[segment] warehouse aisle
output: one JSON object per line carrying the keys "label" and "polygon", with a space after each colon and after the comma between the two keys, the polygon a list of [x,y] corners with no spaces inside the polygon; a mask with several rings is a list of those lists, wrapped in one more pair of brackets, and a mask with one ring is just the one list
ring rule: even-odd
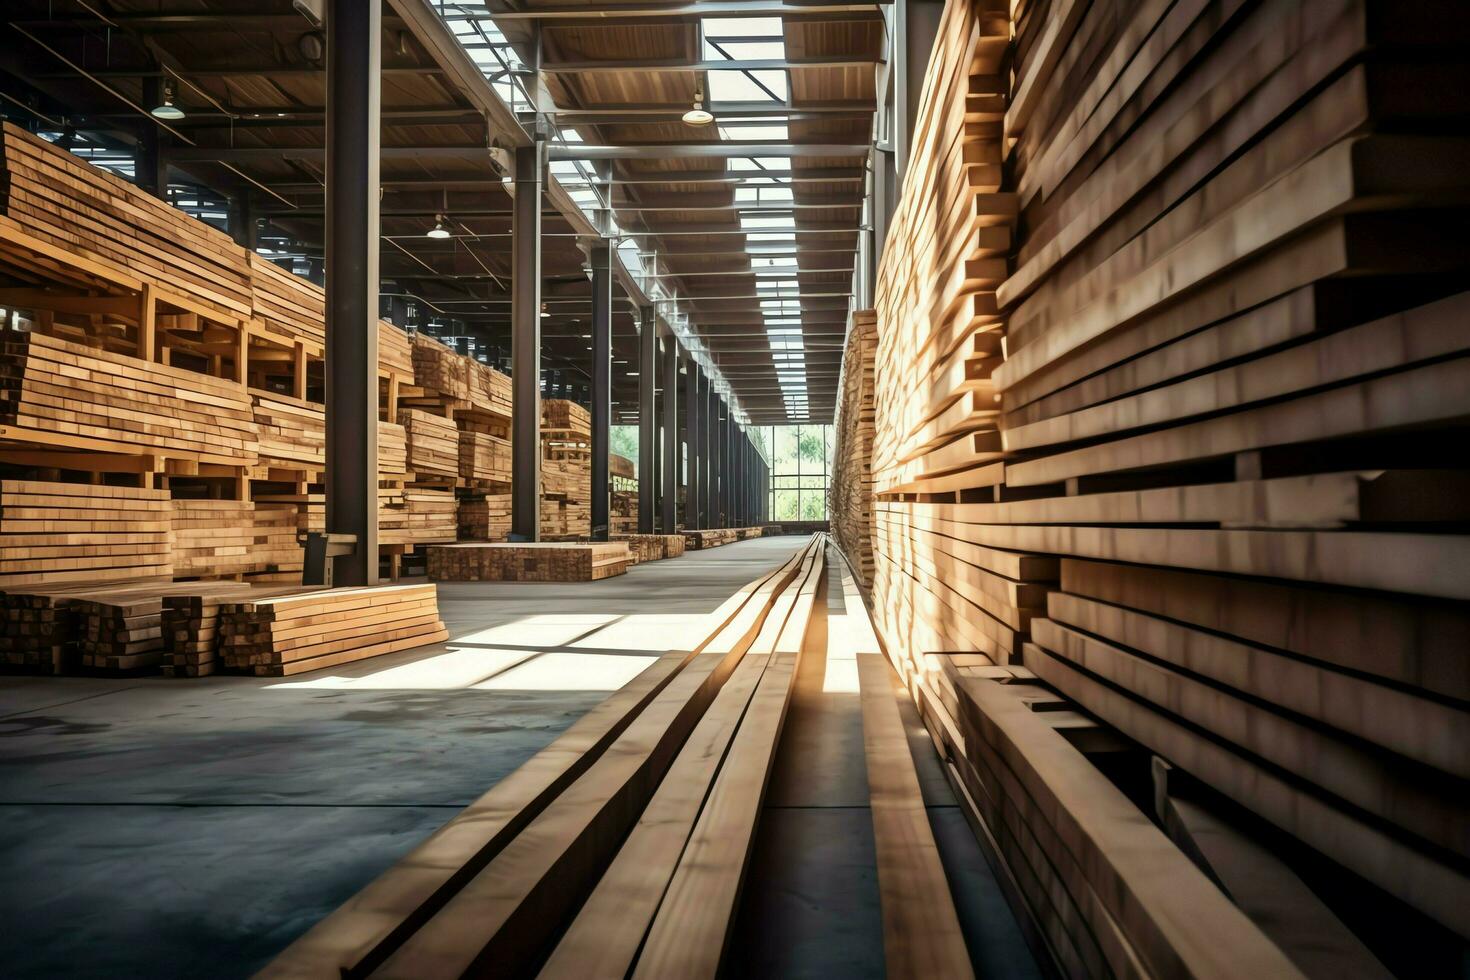
{"label": "warehouse aisle", "polygon": [[563,730],[679,638],[679,627],[712,610],[737,589],[788,558],[798,539],[766,537],[634,568],[627,575],[591,584],[444,584],[440,605],[451,639],[443,644],[286,680],[219,676],[201,679],[3,678],[0,687],[0,913],[10,925],[0,942],[8,976],[106,975],[111,977],[246,976]]}
{"label": "warehouse aisle", "polygon": [[[777,978],[843,977],[847,980],[885,977],[883,927],[855,645],[848,639],[842,556],[829,546],[824,616],[813,616],[808,650],[799,669],[766,799],[730,948],[731,975]],[[890,672],[895,698],[904,717],[926,807],[964,936],[979,976],[1026,980],[1042,976],[1011,910],[943,774],[940,761],[910,702]]]}

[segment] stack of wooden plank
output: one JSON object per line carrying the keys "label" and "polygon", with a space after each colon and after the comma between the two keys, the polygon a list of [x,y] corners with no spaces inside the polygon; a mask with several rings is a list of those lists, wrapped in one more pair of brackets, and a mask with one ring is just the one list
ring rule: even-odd
{"label": "stack of wooden plank", "polygon": [[55,674],[62,671],[75,638],[75,618],[66,607],[71,589],[62,588],[53,590],[36,587],[20,587],[0,593],[0,665],[11,672]]}
{"label": "stack of wooden plank", "polygon": [[0,482],[0,589],[39,585],[169,578],[173,573],[170,539],[172,508],[167,491],[94,485],[7,480]]}
{"label": "stack of wooden plank", "polygon": [[252,317],[264,324],[270,332],[286,339],[303,341],[319,351],[325,345],[325,293],[309,282],[252,251],[249,255]]}
{"label": "stack of wooden plank", "polygon": [[256,551],[256,518],[254,506],[250,501],[178,498],[173,500],[171,528],[174,576],[183,578],[237,575],[262,569]]}
{"label": "stack of wooden plank", "polygon": [[226,234],[188,216],[123,179],[91,165],[69,152],[6,122],[0,132],[0,213],[4,220],[3,249],[9,262],[48,277],[55,273],[54,251],[80,256],[112,277],[131,282],[141,278],[186,296],[202,307],[232,317],[248,316],[251,307],[250,272],[246,251],[234,243]]}
{"label": "stack of wooden plank", "polygon": [[421,403],[457,418],[461,417],[508,422],[511,416],[511,388],[508,376],[470,357],[458,353],[436,339],[419,334],[412,339],[412,356],[414,384],[419,394],[404,397],[404,404],[414,407]]}
{"label": "stack of wooden plank", "polygon": [[379,524],[379,539],[381,545],[400,545],[411,548],[422,544],[456,541],[458,532],[456,496],[453,490],[411,486],[403,489],[385,489],[380,491]]}
{"label": "stack of wooden plank", "polygon": [[219,611],[219,655],[225,668],[253,673],[258,676],[284,676],[327,667],[334,667],[371,657],[443,641],[448,636],[438,613],[436,587],[430,583],[350,589],[294,591],[290,594],[229,601]]}
{"label": "stack of wooden plank", "polygon": [[591,416],[587,408],[574,401],[562,399],[547,399],[542,402],[542,428],[574,433],[579,435],[591,433]]}
{"label": "stack of wooden plank", "polygon": [[543,400],[541,432],[542,452],[541,468],[542,486],[541,536],[547,539],[568,539],[586,537],[590,532],[590,499],[591,493],[590,412],[580,404],[562,399]]}
{"label": "stack of wooden plank", "polygon": [[250,466],[257,461],[257,434],[250,398],[238,383],[132,357],[101,351],[29,331],[0,330],[0,389],[6,396],[0,403],[0,430],[6,438],[69,448],[141,454],[147,453],[229,466]]}
{"label": "stack of wooden plank", "polygon": [[[252,593],[251,586],[228,582],[202,584],[189,592],[163,596],[160,617],[163,649],[161,672],[167,677],[196,677],[213,675],[222,664],[217,656],[219,632],[218,628],[220,607],[228,600]],[[252,594],[262,596],[272,593],[257,589]]]}
{"label": "stack of wooden plank", "polygon": [[398,414],[406,433],[407,469],[415,483],[457,477],[460,468],[459,445],[459,433],[452,419],[415,409],[405,409]]}
{"label": "stack of wooden plank", "polygon": [[401,424],[379,421],[378,429],[379,480],[387,481],[400,481],[405,480],[408,472],[408,458],[406,428]]}
{"label": "stack of wooden plank", "polygon": [[[1470,636],[1469,470],[1444,454],[1470,418],[1470,293],[1461,293],[1470,252],[1460,231],[1470,213],[1470,144],[1459,133],[1470,114],[1470,59],[1439,55],[1448,38],[1470,38],[1470,11],[1462,5],[1393,5],[1375,0],[1257,4],[1031,0],[1017,5],[1010,86],[997,74],[989,39],[1003,33],[982,4],[948,4],[920,101],[914,152],[878,276],[874,440],[874,614],[886,643],[979,824],[1005,859],[1017,896],[1064,975],[1206,973],[1215,954],[1240,973],[1425,972],[1424,951],[1456,963],[1470,934],[1465,742],[1470,735],[1470,677],[1453,645]],[[1153,779],[1159,834],[1085,757],[1092,737],[1140,746],[1169,763],[1109,774],[1121,783]],[[1331,928],[1316,939],[1252,893],[1306,862],[1327,870],[1333,887],[1294,904]],[[840,541],[859,533],[852,508],[833,508]],[[1012,250],[993,217],[1023,215]],[[843,400],[861,398],[849,371]]]}
{"label": "stack of wooden plank", "polygon": [[510,440],[487,432],[463,429],[458,432],[458,472],[462,482],[478,487],[489,485],[508,485],[511,481],[512,452]]}
{"label": "stack of wooden plank", "polygon": [[611,540],[625,542],[631,551],[635,553],[639,562],[653,561],[682,556],[686,548],[686,538],[681,534],[665,535],[659,534],[618,533],[610,536]]}
{"label": "stack of wooden plank", "polygon": [[254,418],[258,432],[260,465],[266,468],[295,469],[319,472],[324,467],[325,415],[322,404],[279,394],[251,391]]}
{"label": "stack of wooden plank", "polygon": [[445,546],[433,546],[428,549],[428,574],[434,581],[530,581],[549,582],[594,581],[625,573],[632,558],[627,544],[622,542],[541,542],[537,543],[463,543]]}
{"label": "stack of wooden plank", "polygon": [[728,528],[686,530],[680,533],[685,540],[686,550],[703,550],[721,546],[743,539],[741,531],[746,529]]}
{"label": "stack of wooden plank", "polygon": [[872,541],[872,453],[875,430],[875,362],[877,342],[876,311],[865,310],[853,312],[846,340],[834,424],[840,454],[835,454],[829,486],[828,509],[836,542],[848,557],[861,584],[872,583],[874,567]]}
{"label": "stack of wooden plank", "polygon": [[502,541],[508,536],[511,524],[511,494],[488,494],[458,501],[457,513],[459,529],[458,539],[468,541]]}

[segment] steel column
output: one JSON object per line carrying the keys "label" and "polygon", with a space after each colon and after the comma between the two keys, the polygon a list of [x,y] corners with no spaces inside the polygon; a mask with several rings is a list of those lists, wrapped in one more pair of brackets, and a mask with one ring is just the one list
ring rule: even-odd
{"label": "steel column", "polygon": [[540,466],[541,218],[544,160],[544,142],[538,140],[515,151],[512,281],[512,538],[524,541],[539,541],[541,478]]}
{"label": "steel column", "polygon": [[687,464],[685,498],[685,527],[693,530],[710,526],[706,523],[706,499],[703,482],[707,467],[705,428],[706,411],[705,400],[705,381],[696,362],[688,357],[686,383],[686,422]]}
{"label": "steel column", "polygon": [[591,536],[593,540],[606,541],[609,533],[610,487],[609,477],[610,455],[612,339],[611,328],[612,280],[609,246],[601,244],[591,249],[593,362],[591,408]]}
{"label": "steel column", "polygon": [[638,524],[639,532],[645,534],[654,533],[655,502],[658,484],[657,476],[658,445],[655,412],[655,364],[657,357],[657,329],[653,306],[640,308],[639,339],[639,440],[638,473],[639,497]]}
{"label": "steel column", "polygon": [[[167,201],[167,175],[168,169],[166,153],[169,135],[159,124],[146,125],[134,149],[135,184],[161,199]],[[142,80],[143,100],[146,107],[151,109],[162,102],[163,89],[161,77],[149,77]],[[330,126],[330,105],[327,118]]]}
{"label": "steel column", "polygon": [[662,378],[663,414],[663,454],[661,491],[661,529],[663,534],[675,534],[677,526],[677,493],[680,465],[680,448],[678,417],[679,393],[679,344],[671,334],[664,338]]}
{"label": "steel column", "polygon": [[378,418],[379,188],[381,16],[380,3],[330,0],[327,25],[326,218],[325,471],[327,533],[354,536],[352,553],[334,558],[332,581],[335,585],[360,586],[378,583]]}

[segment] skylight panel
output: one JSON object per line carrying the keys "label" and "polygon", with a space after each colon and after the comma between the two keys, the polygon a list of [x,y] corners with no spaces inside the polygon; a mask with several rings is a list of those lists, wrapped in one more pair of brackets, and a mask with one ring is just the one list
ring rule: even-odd
{"label": "skylight panel", "polygon": [[754,102],[785,103],[788,98],[788,86],[787,75],[784,70],[764,69],[748,72],[729,70],[716,70],[708,72],[710,101],[716,104],[723,102]]}
{"label": "skylight panel", "polygon": [[704,36],[711,38],[730,38],[734,37],[747,38],[784,38],[784,29],[781,17],[746,17],[744,18],[701,18],[701,25]]}
{"label": "skylight panel", "polygon": [[786,122],[764,122],[752,123],[736,122],[718,126],[721,138],[731,141],[785,141],[788,137],[788,128]]}
{"label": "skylight panel", "polygon": [[742,229],[795,229],[794,215],[786,214],[766,214],[759,212],[745,211],[740,213],[740,221]]}
{"label": "skylight panel", "polygon": [[795,239],[794,231],[788,231],[786,232],[750,232],[746,234],[747,241],[764,242],[783,242],[794,245]]}

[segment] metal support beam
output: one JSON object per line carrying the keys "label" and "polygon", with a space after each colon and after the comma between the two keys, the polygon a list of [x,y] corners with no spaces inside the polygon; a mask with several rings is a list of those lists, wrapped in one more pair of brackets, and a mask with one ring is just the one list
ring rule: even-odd
{"label": "metal support beam", "polygon": [[638,473],[639,497],[638,523],[639,533],[653,534],[657,480],[656,474],[658,453],[655,411],[655,363],[657,356],[657,329],[653,306],[647,306],[640,309],[639,336],[639,439]]}
{"label": "metal support beam", "polygon": [[610,431],[612,408],[612,333],[611,329],[612,281],[609,246],[603,242],[592,248],[589,257],[592,274],[592,338],[593,354],[591,410],[591,538],[603,542],[608,539],[610,520]]}
{"label": "metal support beam", "polygon": [[[163,200],[167,201],[167,176],[168,170],[166,147],[169,137],[163,128],[155,123],[145,127],[134,149],[135,183],[149,193]],[[162,79],[154,77],[143,80],[143,102],[150,109],[162,103]]]}
{"label": "metal support beam", "polygon": [[704,480],[707,469],[706,407],[705,403],[707,387],[697,364],[691,357],[687,362],[686,393],[686,421],[688,453],[685,506],[685,527],[692,529],[706,528],[707,499],[705,493]]}
{"label": "metal support beam", "polygon": [[258,223],[252,191],[249,187],[244,187],[229,197],[228,225],[229,233],[235,242],[250,251],[254,251],[258,243]]}
{"label": "metal support beam", "polygon": [[326,430],[326,530],[329,535],[352,535],[352,552],[334,558],[332,583],[347,586],[375,585],[378,579],[378,387],[379,191],[381,13],[379,4],[329,0],[328,36],[326,156],[327,210],[325,254],[329,272],[326,282],[325,408]]}
{"label": "metal support beam", "polygon": [[539,541],[541,479],[540,464],[540,372],[541,220],[545,144],[539,141],[515,151],[512,287],[512,405],[513,427],[512,450],[512,535],[515,540]]}
{"label": "metal support beam", "polygon": [[723,458],[723,403],[717,394],[711,389],[709,401],[709,434],[710,450],[708,456],[710,462],[707,481],[708,497],[709,527],[725,527],[725,523],[721,498],[721,483],[724,477]]}
{"label": "metal support beam", "polygon": [[894,9],[895,34],[894,49],[896,68],[894,109],[898,116],[892,137],[895,145],[897,173],[900,188],[907,171],[913,148],[913,140],[926,71],[945,5],[944,0],[899,0]]}
{"label": "metal support beam", "polygon": [[677,489],[679,481],[680,461],[678,414],[679,394],[679,351],[677,342],[671,334],[664,337],[662,376],[663,418],[663,452],[661,504],[661,529],[664,534],[675,534],[677,525]]}

